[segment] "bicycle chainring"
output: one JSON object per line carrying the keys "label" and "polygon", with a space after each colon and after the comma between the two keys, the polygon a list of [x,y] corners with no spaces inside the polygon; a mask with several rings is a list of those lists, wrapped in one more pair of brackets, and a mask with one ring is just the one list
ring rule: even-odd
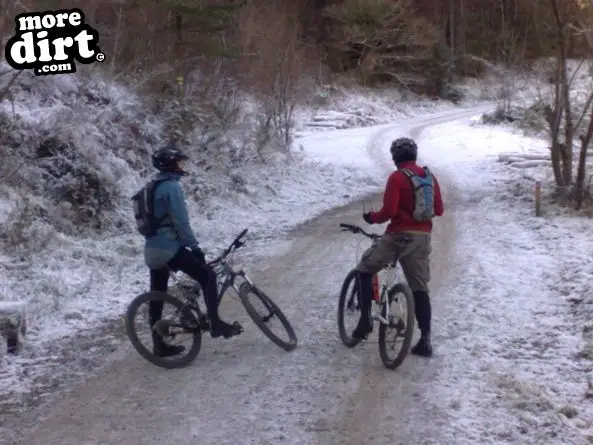
{"label": "bicycle chainring", "polygon": [[199,315],[199,310],[197,311],[199,316],[196,316],[196,309],[188,305],[187,305],[181,310],[179,318],[182,328],[188,332],[192,332],[200,328]]}

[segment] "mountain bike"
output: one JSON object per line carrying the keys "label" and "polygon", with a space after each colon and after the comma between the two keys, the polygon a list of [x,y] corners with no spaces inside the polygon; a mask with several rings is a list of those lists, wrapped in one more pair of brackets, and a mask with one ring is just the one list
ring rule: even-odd
{"label": "mountain bike", "polygon": [[[398,259],[396,255],[384,270],[386,277],[381,284],[377,273],[373,277],[373,305],[379,308],[378,312],[372,313],[372,318],[380,323],[378,337],[380,356],[386,368],[395,369],[400,366],[409,352],[413,337],[415,321],[413,294],[407,284],[399,280],[396,267]],[[345,322],[345,317],[348,313],[355,314],[357,321],[360,315],[361,304],[360,297],[360,286],[357,270],[351,270],[347,275],[342,286],[338,304],[338,327],[341,340],[348,347],[353,348],[362,340],[351,337],[351,332],[346,331]],[[380,239],[381,235],[368,233],[358,226],[340,223],[341,230],[364,235],[369,238],[375,243]],[[403,340],[401,348],[394,358],[389,357],[389,345],[393,350],[397,341],[400,336]],[[396,332],[393,342],[388,341],[388,333],[391,329]],[[402,307],[405,303],[406,309],[406,314],[402,315]],[[410,242],[403,236],[402,243]]]}
{"label": "mountain bike", "polygon": [[[171,273],[184,296],[178,297],[162,292],[147,292],[136,297],[129,305],[125,317],[125,330],[132,344],[141,356],[155,365],[168,369],[181,368],[187,366],[194,361],[200,352],[202,332],[210,331],[210,323],[205,311],[200,308],[199,300],[203,292],[199,284],[193,281],[185,283],[177,280],[174,273]],[[246,244],[242,239],[249,230],[244,229],[218,258],[208,263],[217,275],[219,302],[228,290],[233,290],[240,300],[250,317],[264,334],[278,346],[287,351],[293,351],[297,345],[297,338],[293,328],[284,314],[271,298],[253,283],[243,269],[235,270],[227,258],[235,251]],[[184,355],[163,358],[154,355],[140,340],[134,322],[141,306],[152,301],[160,301],[174,307],[175,311],[172,317],[163,317],[151,328],[169,345],[176,337],[185,334],[190,335],[192,343]],[[274,319],[278,319],[287,335],[286,339],[275,333],[268,323]],[[263,314],[259,312],[251,300],[253,297],[263,308]],[[149,326],[147,315],[142,324]],[[237,284],[238,277],[242,281]]]}

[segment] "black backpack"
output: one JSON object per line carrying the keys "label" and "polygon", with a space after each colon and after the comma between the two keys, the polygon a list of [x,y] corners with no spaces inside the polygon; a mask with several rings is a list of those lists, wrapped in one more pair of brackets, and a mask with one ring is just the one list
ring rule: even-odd
{"label": "black backpack", "polygon": [[161,225],[163,221],[167,216],[166,215],[159,219],[154,216],[154,210],[155,192],[158,185],[168,179],[163,179],[159,180],[151,180],[130,199],[133,201],[134,215],[138,232],[145,237],[153,237],[157,235],[157,230]]}

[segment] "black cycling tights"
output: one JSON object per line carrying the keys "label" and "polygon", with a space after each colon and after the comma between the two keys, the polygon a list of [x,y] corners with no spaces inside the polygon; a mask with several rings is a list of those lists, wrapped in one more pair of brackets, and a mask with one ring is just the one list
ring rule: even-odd
{"label": "black cycling tights", "polygon": [[423,291],[414,291],[413,293],[416,319],[418,324],[418,327],[421,332],[421,334],[425,336],[430,334],[431,328],[431,305],[430,298],[428,293]]}
{"label": "black cycling tights", "polygon": [[[150,287],[151,291],[157,291],[166,292],[168,288],[168,282],[170,274],[170,270],[177,271],[181,271],[188,275],[199,283],[205,294],[205,302],[210,319],[215,322],[219,320],[218,311],[218,301],[216,275],[210,266],[201,261],[185,248],[181,248],[169,262],[167,267],[150,270]],[[149,304],[149,321],[151,326],[161,319],[164,301],[151,301]]]}

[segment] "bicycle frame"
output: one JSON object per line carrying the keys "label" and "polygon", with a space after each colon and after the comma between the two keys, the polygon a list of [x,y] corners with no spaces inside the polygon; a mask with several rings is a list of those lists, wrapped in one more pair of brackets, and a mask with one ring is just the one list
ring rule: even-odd
{"label": "bicycle frame", "polygon": [[[383,324],[390,325],[391,309],[389,304],[389,292],[393,286],[397,281],[397,267],[398,259],[397,256],[381,271],[385,271],[389,278],[380,283],[379,280],[379,273],[373,275],[373,297],[372,301],[377,305],[381,307],[381,311],[377,314],[373,314],[372,317]],[[368,233],[361,228],[353,225],[341,223],[340,226],[344,231],[349,231],[353,233],[360,233],[373,241],[373,245],[378,242],[382,235]]]}
{"label": "bicycle frame", "polygon": [[238,295],[240,291],[239,287],[236,283],[237,278],[241,278],[251,286],[255,286],[243,269],[236,271],[224,258],[215,264],[211,264],[212,267],[218,278],[222,278],[219,282],[218,297],[221,302],[224,293],[222,292],[232,288]]}
{"label": "bicycle frame", "polygon": [[[227,257],[246,244],[241,240],[247,233],[249,229],[245,229],[238,235],[219,257],[207,263],[213,270],[217,277],[218,288],[217,293],[219,302],[221,301],[225,291],[232,288],[238,295],[241,287],[236,284],[236,279],[240,276],[249,286],[254,286],[254,284],[243,269],[236,270],[228,263]],[[175,272],[171,271],[171,275],[173,279],[177,284],[181,284]],[[197,294],[196,296],[196,306],[197,304]]]}

